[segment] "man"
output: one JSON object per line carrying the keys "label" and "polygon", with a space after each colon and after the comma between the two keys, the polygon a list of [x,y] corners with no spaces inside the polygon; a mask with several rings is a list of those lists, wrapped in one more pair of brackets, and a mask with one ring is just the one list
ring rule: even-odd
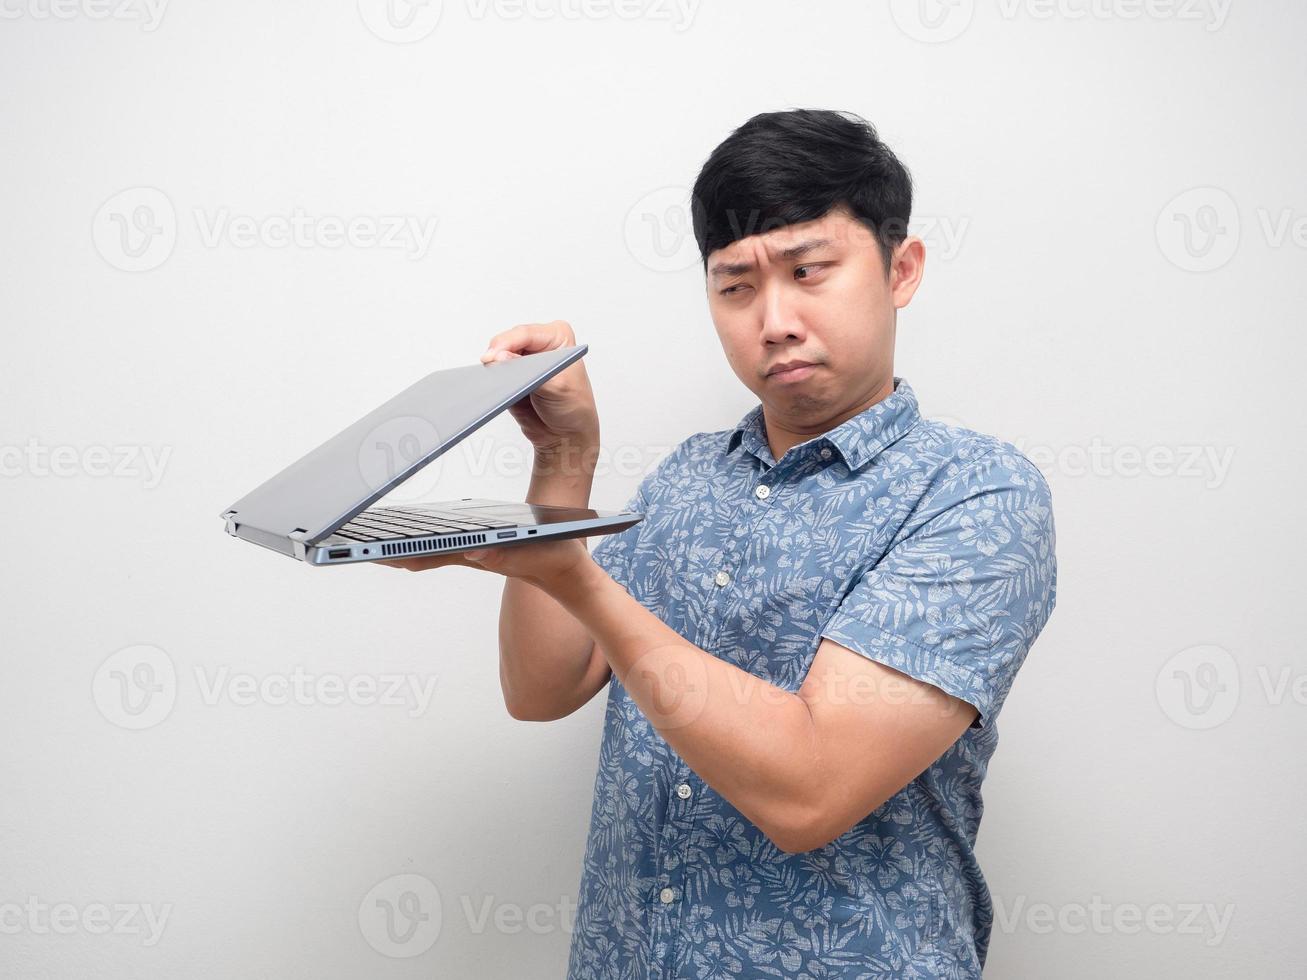
{"label": "man", "polygon": [[[1049,489],[1037,470],[1007,442],[921,418],[912,388],[892,372],[896,318],[922,281],[925,245],[906,231],[912,205],[910,175],[864,120],[835,112],[799,110],[755,115],[713,152],[693,187],[694,227],[703,257],[709,310],[728,363],[760,403],[733,428],[693,434],[642,481],[629,506],[646,520],[601,541],[591,556],[580,541],[546,542],[395,563],[414,569],[459,564],[507,575],[500,618],[500,675],[507,708],[518,719],[550,720],[573,712],[606,685],[608,702],[568,978],[867,977],[978,977],[985,959],[993,910],[973,849],[982,808],[980,785],[996,743],[995,720],[1018,669],[1054,606],[1056,573]],[[578,362],[511,409],[536,450],[528,501],[587,507],[600,427],[585,370]],[[493,338],[486,361],[575,343],[570,326],[557,322],[516,327]]]}

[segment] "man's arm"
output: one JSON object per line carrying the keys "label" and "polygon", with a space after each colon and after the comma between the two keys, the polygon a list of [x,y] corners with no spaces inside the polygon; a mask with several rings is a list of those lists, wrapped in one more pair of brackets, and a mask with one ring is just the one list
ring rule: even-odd
{"label": "man's arm", "polygon": [[951,475],[921,505],[914,525],[872,566],[863,571],[822,629],[822,639],[800,689],[791,693],[692,645],[633,599],[585,554],[573,558],[574,571],[540,581],[592,635],[633,699],[684,761],[785,851],[811,850],[842,834],[918,776],[977,720],[985,725],[1001,707],[1017,671],[1052,610],[1056,594],[1055,536],[1048,485],[1036,468],[1013,450],[997,449],[974,459]]}
{"label": "man's arm", "polygon": [[687,764],[782,849],[792,853],[814,849],[837,837],[911,781],[958,738],[977,716],[975,708],[929,685],[866,658],[828,639],[823,640],[804,684],[797,693],[783,690],[689,643],[630,596],[593,562],[581,561],[580,573],[556,591],[562,603],[593,637],[639,708]]}
{"label": "man's arm", "polygon": [[[584,626],[546,592],[523,580],[509,577],[505,581],[499,615],[500,682],[506,707],[512,717],[521,720],[546,721],[564,717],[585,704],[608,682],[611,666]],[[597,444],[586,444],[552,454],[537,454],[526,502],[555,506],[589,507]]]}

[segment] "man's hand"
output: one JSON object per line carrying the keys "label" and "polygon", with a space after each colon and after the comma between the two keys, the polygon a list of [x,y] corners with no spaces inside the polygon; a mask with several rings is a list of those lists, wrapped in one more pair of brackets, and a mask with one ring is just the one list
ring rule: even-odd
{"label": "man's hand", "polygon": [[572,538],[553,541],[547,540],[522,542],[444,555],[389,560],[377,563],[414,571],[426,570],[452,565],[460,565],[496,573],[506,577],[522,579],[552,595],[564,584],[576,580],[592,560],[582,538]]}
{"label": "man's hand", "polygon": [[[577,361],[538,387],[529,395],[510,406],[509,410],[534,448],[538,460],[562,457],[569,452],[587,450],[599,444],[599,420],[592,390],[583,362]],[[567,321],[556,320],[548,323],[534,323],[519,325],[494,336],[480,358],[485,364],[577,344],[574,333]]]}

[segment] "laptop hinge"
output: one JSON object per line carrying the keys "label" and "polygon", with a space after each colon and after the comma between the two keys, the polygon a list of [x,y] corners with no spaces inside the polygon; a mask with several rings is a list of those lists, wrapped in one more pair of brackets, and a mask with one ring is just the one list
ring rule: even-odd
{"label": "laptop hinge", "polygon": [[222,516],[225,521],[225,529],[228,534],[233,536],[237,536],[237,523],[235,519],[236,511],[232,510],[224,513]]}
{"label": "laptop hinge", "polygon": [[300,528],[296,528],[287,535],[294,550],[294,557],[300,560],[306,560],[307,550],[309,543],[307,540],[307,530]]}

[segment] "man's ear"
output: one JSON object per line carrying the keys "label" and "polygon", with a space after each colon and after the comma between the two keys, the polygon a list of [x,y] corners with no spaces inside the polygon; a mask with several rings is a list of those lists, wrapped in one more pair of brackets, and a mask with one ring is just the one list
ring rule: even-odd
{"label": "man's ear", "polygon": [[889,275],[891,293],[895,309],[902,309],[908,305],[920,284],[924,272],[925,256],[925,246],[921,237],[909,236],[896,247],[892,257]]}

